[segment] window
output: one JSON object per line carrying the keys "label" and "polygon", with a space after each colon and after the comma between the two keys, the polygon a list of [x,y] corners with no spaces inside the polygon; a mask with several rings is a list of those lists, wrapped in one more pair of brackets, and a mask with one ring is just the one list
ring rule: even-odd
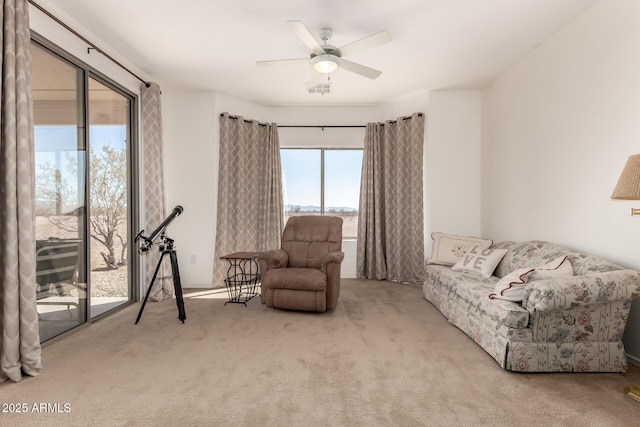
{"label": "window", "polygon": [[353,239],[357,237],[357,230],[360,184],[363,150],[359,149],[337,149],[317,148],[315,149],[281,149],[282,174],[285,211],[285,222],[290,216],[303,215],[331,215],[343,218],[343,239]]}

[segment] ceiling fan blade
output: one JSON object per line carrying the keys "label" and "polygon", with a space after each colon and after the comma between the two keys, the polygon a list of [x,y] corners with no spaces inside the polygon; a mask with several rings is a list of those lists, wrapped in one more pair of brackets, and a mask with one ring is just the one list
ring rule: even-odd
{"label": "ceiling fan blade", "polygon": [[256,61],[256,65],[262,66],[265,65],[281,65],[285,64],[304,63],[308,64],[310,62],[310,58],[298,58],[296,59],[290,59],[274,60]]}
{"label": "ceiling fan blade", "polygon": [[297,20],[291,20],[286,22],[289,27],[296,36],[316,55],[320,55],[325,53],[324,49],[321,46],[315,38],[302,22]]}
{"label": "ceiling fan blade", "polygon": [[391,41],[391,37],[388,32],[383,31],[353,42],[334,50],[331,53],[337,52],[340,55],[336,55],[341,57],[362,51],[363,50],[383,44]]}
{"label": "ceiling fan blade", "polygon": [[310,90],[316,87],[321,83],[323,74],[319,72],[315,70],[314,70],[310,78],[309,82],[307,82],[306,87],[309,91]]}
{"label": "ceiling fan blade", "polygon": [[340,68],[347,70],[371,79],[375,79],[380,76],[382,72],[378,70],[350,61],[340,58]]}

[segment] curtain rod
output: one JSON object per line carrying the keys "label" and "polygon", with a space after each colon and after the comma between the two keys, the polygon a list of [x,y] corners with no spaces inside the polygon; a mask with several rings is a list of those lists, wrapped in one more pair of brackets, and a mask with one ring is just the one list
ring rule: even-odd
{"label": "curtain rod", "polygon": [[[326,128],[366,128],[366,125],[278,125],[277,128],[319,128],[323,130]],[[228,117],[234,120],[238,120],[240,118],[237,116],[228,115],[230,116]],[[411,118],[411,116],[406,116],[401,118],[401,120],[407,120]],[[253,123],[253,121],[244,119],[244,123]],[[267,126],[267,123],[258,123],[259,126]],[[396,119],[392,121],[389,121],[389,123],[396,123]],[[418,113],[418,116],[421,117],[424,113]],[[224,112],[219,115],[224,117]],[[384,123],[378,123],[383,126],[384,126]]]}
{"label": "curtain rod", "polygon": [[106,57],[121,68],[145,84],[146,87],[150,87],[150,83],[147,82],[134,73],[115,59],[96,46],[96,45],[80,34],[51,13],[38,4],[31,0],[27,1],[50,18],[59,24],[67,30],[86,43],[91,46],[86,49],[89,54],[92,48]]}
{"label": "curtain rod", "polygon": [[278,128],[319,128],[323,129],[328,128],[366,128],[366,125],[278,125]]}
{"label": "curtain rod", "polygon": [[[323,128],[321,129],[328,128],[363,128],[367,126],[361,125],[277,125],[278,128]],[[238,116],[228,115],[229,118],[233,120],[238,120],[239,118]],[[252,123],[255,121],[244,119],[244,123]],[[267,126],[267,124],[258,122],[258,126]],[[220,113],[220,117],[224,117],[224,113]]]}

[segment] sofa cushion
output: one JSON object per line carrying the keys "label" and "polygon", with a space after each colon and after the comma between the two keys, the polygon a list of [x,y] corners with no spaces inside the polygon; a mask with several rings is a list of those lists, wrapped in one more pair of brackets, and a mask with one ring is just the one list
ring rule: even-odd
{"label": "sofa cushion", "polygon": [[479,245],[476,245],[468,250],[463,257],[451,268],[455,271],[465,270],[470,271],[476,271],[486,278],[491,277],[497,265],[505,254],[508,253],[506,249],[483,248]]}
{"label": "sofa cushion", "polygon": [[[430,276],[434,279],[431,283],[441,289],[440,295],[447,292],[450,299],[467,307],[467,310],[479,318],[488,316],[497,323],[508,327],[519,328],[526,328],[529,320],[529,312],[516,303],[498,300],[492,300],[488,297],[494,290],[497,280],[493,278],[484,278],[475,272],[467,271],[455,271],[450,268],[437,266],[429,266]],[[439,307],[445,316],[447,315],[443,309]]]}
{"label": "sofa cushion", "polygon": [[456,287],[454,293],[458,299],[464,300],[468,305],[468,311],[479,318],[487,317],[499,324],[513,328],[526,328],[529,321],[529,312],[520,305],[513,302],[489,298],[489,296],[494,290],[494,286],[489,286],[485,284],[479,284],[468,283],[460,286]]}
{"label": "sofa cushion", "polygon": [[488,239],[466,236],[461,236],[437,232],[432,234],[433,244],[431,257],[426,260],[426,264],[435,264],[448,266],[452,266],[461,259],[466,252],[473,246],[479,245],[484,248],[488,248],[492,245],[493,241]]}

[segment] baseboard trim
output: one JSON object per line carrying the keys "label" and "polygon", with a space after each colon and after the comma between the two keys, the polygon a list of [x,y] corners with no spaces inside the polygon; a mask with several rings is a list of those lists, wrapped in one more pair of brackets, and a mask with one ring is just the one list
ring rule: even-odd
{"label": "baseboard trim", "polygon": [[626,354],[627,358],[629,363],[631,363],[637,367],[639,367],[640,369],[640,359],[636,357]]}

